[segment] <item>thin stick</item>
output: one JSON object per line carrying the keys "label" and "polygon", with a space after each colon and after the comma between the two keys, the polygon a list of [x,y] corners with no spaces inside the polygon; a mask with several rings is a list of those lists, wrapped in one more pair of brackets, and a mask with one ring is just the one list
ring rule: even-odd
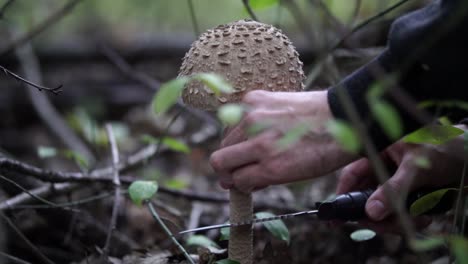
{"label": "thin stick", "polygon": [[259,22],[259,21],[256,15],[250,5],[249,0],[242,0],[243,3],[248,13],[252,19]]}
{"label": "thin stick", "polygon": [[199,36],[200,34],[200,32],[196,15],[194,7],[192,0],[187,0],[189,8],[190,14],[191,19],[195,35],[195,37]]}
{"label": "thin stick", "polygon": [[[33,264],[30,262],[28,262],[17,257],[11,255],[4,252],[0,252],[0,256],[11,261],[12,263],[21,264]],[[0,260],[2,259],[1,257]]]}
{"label": "thin stick", "polygon": [[9,43],[6,48],[0,51],[0,56],[4,55],[11,52],[16,48],[25,44],[44,31],[64,17],[71,12],[76,5],[83,0],[71,0],[64,5],[64,6],[53,13],[48,17],[41,23],[35,26],[33,29]]}
{"label": "thin stick", "polygon": [[62,93],[62,85],[57,86],[59,87],[51,88],[36,84],[22,77],[11,71],[0,65],[0,70],[2,70],[5,74],[9,75],[15,79],[31,86],[36,88],[40,91],[44,90],[50,92],[54,94],[59,94],[61,91]]}
{"label": "thin stick", "polygon": [[[101,49],[103,53],[123,74],[129,78],[133,80],[154,91],[158,91],[161,84],[159,80],[155,79],[147,74],[136,70],[120,55],[114,50],[107,45],[101,45]],[[219,123],[212,117],[208,115],[202,111],[195,109],[189,109],[183,104],[178,100],[175,105],[195,117],[207,123],[218,127]]]}
{"label": "thin stick", "polygon": [[179,243],[175,237],[164,223],[160,217],[159,216],[154,207],[150,201],[147,201],[146,203],[153,217],[159,224],[177,247],[184,255],[189,263],[194,264],[195,264],[194,260],[193,260],[183,246]]}
{"label": "thin stick", "polygon": [[373,22],[378,19],[389,13],[407,2],[411,0],[403,0],[396,3],[388,8],[369,18],[355,26],[355,27],[341,38],[330,50],[330,52],[335,50],[345,43],[348,38],[356,32],[360,30]]}
{"label": "thin stick", "polygon": [[113,165],[113,183],[115,190],[114,202],[112,212],[111,219],[103,252],[103,256],[107,257],[110,249],[112,234],[113,230],[116,228],[118,213],[121,201],[121,184],[120,180],[118,167],[119,161],[119,154],[117,145],[115,137],[112,128],[111,124],[106,124],[106,129],[111,149]]}
{"label": "thin stick", "polygon": [[459,218],[460,211],[464,212],[462,204],[463,204],[462,198],[463,200],[464,187],[465,179],[467,172],[467,161],[464,162],[464,163],[461,180],[460,181],[459,189],[456,201],[455,210],[455,214],[453,219],[452,228],[452,234],[456,234],[457,232],[457,223],[460,219]]}
{"label": "thin stick", "polygon": [[45,263],[49,264],[53,264],[55,263],[51,260],[40,251],[23,233],[11,220],[10,218],[6,216],[3,212],[0,211],[0,217],[4,219],[5,221],[17,234],[27,245],[33,252],[33,253]]}
{"label": "thin stick", "polygon": [[8,8],[9,7],[10,7],[12,3],[13,5],[14,0],[8,0],[0,9],[0,19],[3,19],[6,11]]}
{"label": "thin stick", "polygon": [[57,206],[57,204],[56,204],[38,196],[33,193],[30,192],[25,188],[19,184],[10,179],[9,179],[2,175],[0,175],[0,179],[1,179],[8,182],[21,190],[29,195],[33,198],[50,206]]}

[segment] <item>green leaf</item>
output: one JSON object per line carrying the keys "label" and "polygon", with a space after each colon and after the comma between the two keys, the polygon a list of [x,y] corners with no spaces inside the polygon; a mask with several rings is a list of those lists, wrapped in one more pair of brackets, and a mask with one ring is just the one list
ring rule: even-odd
{"label": "green leaf", "polygon": [[[277,238],[287,242],[289,245],[290,241],[290,234],[288,229],[282,220],[272,220],[274,221],[263,222],[263,224],[272,235]],[[271,213],[267,212],[258,212],[255,214],[256,218],[261,218],[274,217],[275,215]]]}
{"label": "green leaf", "polygon": [[193,78],[200,81],[204,84],[218,96],[222,93],[229,94],[235,91],[232,87],[224,78],[217,74],[211,73],[198,73],[200,74],[196,74]]}
{"label": "green leaf", "polygon": [[355,132],[352,127],[347,124],[346,122],[338,120],[332,120],[327,123],[327,129],[329,132],[342,147],[346,150],[350,152],[357,153],[361,146],[360,142]]}
{"label": "green leaf", "polygon": [[251,8],[256,9],[262,9],[274,6],[274,5],[278,4],[279,0],[251,0],[249,1]]}
{"label": "green leaf", "polygon": [[357,242],[360,242],[369,240],[375,237],[376,233],[373,231],[369,229],[359,229],[361,230],[357,230],[350,234],[351,239]]}
{"label": "green leaf", "polygon": [[159,114],[163,114],[171,107],[175,104],[186,84],[188,83],[189,79],[188,77],[181,77],[167,82],[162,85],[157,93],[154,97],[152,102],[152,106],[155,113]]}
{"label": "green leaf", "polygon": [[390,104],[383,100],[376,100],[370,102],[370,107],[371,111],[379,124],[383,129],[386,134],[392,139],[398,139],[402,135],[403,131],[402,122],[400,117],[398,113],[394,107]]}
{"label": "green leaf", "polygon": [[459,100],[434,100],[430,101],[427,101],[421,102],[418,106],[422,108],[434,107],[443,108],[458,108],[465,111],[468,111],[468,102]]}
{"label": "green leaf", "polygon": [[157,182],[153,181],[135,181],[130,185],[128,190],[129,192],[130,197],[135,204],[141,206],[143,201],[149,200],[150,199],[154,196],[158,189],[158,185]]}
{"label": "green leaf", "polygon": [[185,181],[178,179],[170,179],[164,182],[164,186],[165,186],[172,189],[177,190],[182,190],[187,188],[189,184]]}
{"label": "green leaf", "polygon": [[[230,228],[228,227],[224,228],[223,227],[220,231],[221,235],[219,240],[222,241],[229,240],[230,234]],[[229,222],[230,221],[226,222],[229,223]]]}
{"label": "green leaf", "polygon": [[37,149],[37,155],[41,158],[43,159],[48,158],[55,157],[57,154],[57,149],[52,147],[43,146],[39,146]]}
{"label": "green leaf", "polygon": [[420,168],[424,169],[428,169],[431,168],[431,161],[425,156],[418,156],[414,158],[414,164]]}
{"label": "green leaf", "polygon": [[429,126],[423,127],[419,129],[404,137],[403,141],[407,143],[424,144],[428,144],[439,145],[443,144],[452,139],[464,133],[463,130],[452,126],[440,125],[433,125]]}
{"label": "green leaf", "polygon": [[454,254],[456,258],[456,263],[468,263],[468,241],[466,238],[459,236],[455,236],[450,238],[450,241],[451,249]]}
{"label": "green leaf", "polygon": [[431,237],[424,239],[414,239],[410,241],[410,245],[413,250],[418,251],[428,251],[436,248],[441,246],[445,244],[445,238],[443,237],[433,236],[435,237]]}
{"label": "green leaf", "polygon": [[79,167],[83,170],[85,170],[89,169],[89,162],[87,158],[81,154],[77,152],[70,150],[65,150],[64,149],[63,154],[67,159],[70,159],[77,163]]}
{"label": "green leaf", "polygon": [[[185,153],[187,154],[190,153],[190,147],[183,142],[177,139],[170,137],[164,137],[161,143],[173,151]],[[150,135],[145,134],[141,136],[141,141],[147,144],[159,144],[160,140],[160,138],[156,138]]]}
{"label": "green leaf", "polygon": [[448,191],[455,191],[458,189],[454,188],[445,188],[430,193],[423,196],[411,204],[410,209],[410,215],[413,216],[418,216],[423,214],[434,208]]}
{"label": "green leaf", "polygon": [[193,235],[189,237],[186,242],[188,246],[198,246],[207,248],[209,247],[213,247],[220,248],[219,245],[207,237],[202,235]]}
{"label": "green leaf", "polygon": [[240,262],[234,260],[226,259],[222,259],[224,260],[219,260],[214,263],[216,264],[240,264]]}
{"label": "green leaf", "polygon": [[244,107],[238,104],[228,104],[221,106],[218,110],[217,115],[218,117],[225,125],[230,126],[236,125],[241,119],[243,115],[244,109]]}
{"label": "green leaf", "polygon": [[276,144],[280,150],[283,150],[296,143],[305,135],[310,131],[310,125],[303,124],[299,124],[286,132],[276,143]]}

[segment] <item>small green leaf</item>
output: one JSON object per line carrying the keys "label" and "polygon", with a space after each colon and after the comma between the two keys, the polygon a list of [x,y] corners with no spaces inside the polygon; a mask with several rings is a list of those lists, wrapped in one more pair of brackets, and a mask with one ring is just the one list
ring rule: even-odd
{"label": "small green leaf", "polygon": [[247,134],[250,136],[254,136],[259,134],[272,126],[272,122],[266,121],[260,121],[262,122],[257,122],[253,124],[249,127],[247,129]]}
{"label": "small green leaf", "polygon": [[[187,154],[190,153],[190,147],[183,142],[177,139],[170,137],[164,137],[161,143],[173,151],[185,153]],[[160,139],[146,134],[141,136],[141,141],[147,144],[159,144]]]}
{"label": "small green leaf", "polygon": [[425,156],[418,156],[414,158],[414,161],[413,161],[416,166],[423,169],[427,169],[431,168],[431,163],[429,159]]}
{"label": "small green leaf", "polygon": [[355,132],[352,127],[347,124],[346,122],[338,120],[332,120],[327,123],[327,129],[330,133],[344,149],[350,152],[357,153],[361,146],[360,142]]}
{"label": "small green leaf", "polygon": [[462,129],[457,128],[453,126],[439,125],[434,125],[430,126],[423,127],[419,129],[404,137],[403,141],[407,143],[424,144],[428,144],[439,145],[443,144],[452,139],[464,133]]}
{"label": "small green leaf", "polygon": [[275,5],[278,4],[279,0],[250,0],[249,2],[251,7],[254,9],[261,9],[270,7]]}
{"label": "small green leaf", "polygon": [[459,236],[455,236],[450,238],[450,241],[451,249],[454,254],[456,258],[456,263],[468,263],[468,241],[466,238]]}
{"label": "small green leaf", "polygon": [[37,149],[37,155],[41,158],[43,159],[48,158],[55,157],[57,154],[57,149],[52,147],[40,146]]}
{"label": "small green leaf", "polygon": [[[290,234],[288,229],[282,220],[274,220],[272,221],[264,222],[263,224],[272,235],[277,238],[287,242],[289,245],[290,241]],[[274,217],[275,215],[271,213],[267,212],[258,212],[255,214],[256,218],[261,218]]]}
{"label": "small green leaf", "polygon": [[182,190],[187,188],[189,184],[185,181],[178,179],[170,179],[164,182],[164,186],[165,186],[172,189],[177,190]]}
{"label": "small green leaf", "polygon": [[276,143],[279,149],[282,150],[286,149],[290,146],[295,144],[296,143],[304,136],[310,131],[310,125],[303,124],[299,124],[286,132]]}
{"label": "small green leaf", "polygon": [[163,84],[157,93],[154,97],[152,102],[152,106],[155,113],[159,114],[163,114],[171,107],[175,104],[186,84],[188,83],[189,79],[188,77],[179,77]]}
{"label": "small green leaf", "polygon": [[369,229],[359,229],[361,230],[357,230],[350,234],[351,239],[357,242],[360,242],[369,240],[375,237],[376,233],[373,231]]}
{"label": "small green leaf", "polygon": [[213,247],[220,248],[219,245],[207,237],[202,235],[193,235],[189,237],[186,242],[188,246],[198,246],[207,248],[209,247]]}
{"label": "small green leaf", "polygon": [[372,113],[377,121],[389,138],[394,139],[398,139],[402,135],[403,131],[402,122],[400,117],[398,113],[394,107],[390,104],[383,100],[376,100],[370,102],[370,108]]}
{"label": "small green leaf", "polygon": [[218,109],[217,117],[225,124],[225,125],[230,126],[236,125],[241,119],[243,115],[244,109],[244,107],[240,105],[236,104],[227,104],[222,106]]}
{"label": "small green leaf", "polygon": [[429,211],[434,208],[448,191],[455,191],[458,189],[454,188],[445,188],[430,193],[423,196],[411,204],[409,212],[410,211],[410,216],[418,216],[424,214],[424,213]]}
{"label": "small green leaf", "polygon": [[214,263],[216,264],[240,264],[240,262],[234,260],[226,259],[222,259],[224,260],[219,260]]}
{"label": "small green leaf", "polygon": [[410,241],[410,245],[413,250],[418,251],[427,251],[432,250],[445,244],[445,238],[443,237],[439,237],[433,236],[435,237],[431,237],[424,239],[414,239]]}
{"label": "small green leaf", "polygon": [[153,181],[135,181],[130,185],[128,190],[129,192],[130,197],[135,204],[141,206],[143,201],[145,201],[151,199],[157,191],[158,190],[158,186],[157,182]]}
{"label": "small green leaf", "polygon": [[196,74],[193,78],[200,81],[204,84],[218,96],[222,93],[229,94],[235,91],[232,87],[224,78],[217,74],[211,73],[198,73],[200,74]]}
{"label": "small green leaf", "polygon": [[79,167],[83,170],[85,170],[89,169],[89,162],[87,158],[81,154],[77,152],[70,150],[65,150],[64,149],[63,154],[67,159],[70,159],[77,163]]}
{"label": "small green leaf", "polygon": [[287,149],[289,147],[297,143],[304,136],[310,131],[311,127],[310,125],[304,124],[298,124],[292,128],[287,131],[281,138],[276,141],[276,146],[281,150]]}
{"label": "small green leaf", "polygon": [[[220,231],[221,235],[219,240],[222,241],[229,240],[230,234],[230,228],[228,227],[224,228],[223,227]],[[226,222],[229,223],[229,222],[230,221]]]}

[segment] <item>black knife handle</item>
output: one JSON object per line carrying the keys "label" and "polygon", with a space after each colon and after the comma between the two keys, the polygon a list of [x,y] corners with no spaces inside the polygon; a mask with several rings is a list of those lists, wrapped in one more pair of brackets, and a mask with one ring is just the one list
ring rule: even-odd
{"label": "black knife handle", "polygon": [[[339,195],[332,200],[318,203],[315,204],[318,211],[318,218],[322,220],[356,221],[367,217],[365,211],[365,206],[368,199],[375,190],[373,189],[368,189],[364,191],[349,192],[349,193]],[[449,210],[452,206],[456,191],[448,191],[434,208],[424,213],[425,214],[435,214],[442,213]],[[409,209],[413,202],[425,195],[435,191],[434,189],[421,190],[410,194],[407,199],[406,204],[406,208]]]}

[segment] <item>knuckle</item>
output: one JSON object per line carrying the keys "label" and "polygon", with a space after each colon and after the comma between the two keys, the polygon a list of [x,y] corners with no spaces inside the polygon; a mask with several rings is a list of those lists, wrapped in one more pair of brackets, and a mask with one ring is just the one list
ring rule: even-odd
{"label": "knuckle", "polygon": [[248,125],[252,125],[259,122],[261,119],[261,114],[257,111],[251,111],[253,112],[249,112],[245,117],[245,123]]}
{"label": "knuckle", "polygon": [[250,104],[254,104],[258,102],[264,98],[267,92],[262,90],[253,90],[255,91],[251,91],[245,94],[242,101],[245,103]]}

